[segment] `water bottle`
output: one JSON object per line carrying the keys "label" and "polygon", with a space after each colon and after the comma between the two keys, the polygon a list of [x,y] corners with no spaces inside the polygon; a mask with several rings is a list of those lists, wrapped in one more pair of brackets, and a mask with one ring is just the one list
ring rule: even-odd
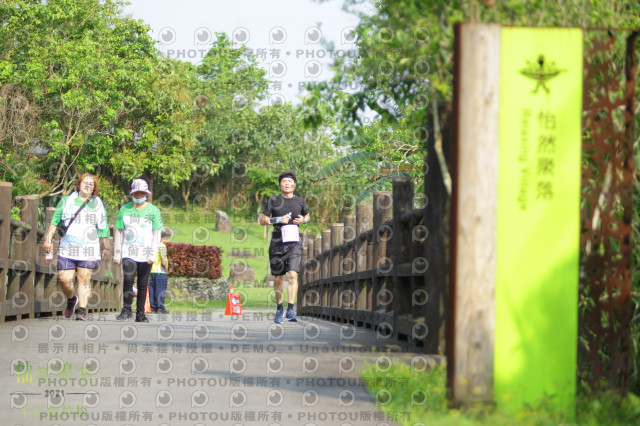
{"label": "water bottle", "polygon": [[45,262],[46,264],[50,264],[53,259],[53,250],[49,251],[51,252],[45,253]]}

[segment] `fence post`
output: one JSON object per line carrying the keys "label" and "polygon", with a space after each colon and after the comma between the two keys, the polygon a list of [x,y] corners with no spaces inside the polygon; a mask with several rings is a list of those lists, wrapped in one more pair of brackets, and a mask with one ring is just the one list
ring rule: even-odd
{"label": "fence post", "polygon": [[0,323],[5,322],[6,308],[6,285],[8,265],[10,235],[11,231],[10,227],[12,192],[12,183],[8,182],[0,182],[0,215],[3,219],[0,223],[0,283],[4,284],[0,286]]}
{"label": "fence post", "polygon": [[312,257],[313,249],[311,245],[315,236],[310,233],[301,233],[301,239],[303,251],[301,261],[302,268],[299,276],[297,296],[298,312],[302,306],[306,312],[306,302],[305,298],[306,290],[308,290],[310,281],[309,265],[306,264]]}
{"label": "fence post", "polygon": [[[44,261],[44,241],[49,224],[55,211],[53,207],[45,207],[44,232],[43,240],[38,243],[38,258],[36,274],[36,281],[35,296],[39,303],[39,309],[40,315],[45,314],[55,315],[57,305],[53,302],[53,294],[57,284],[56,273],[53,269],[54,262],[57,258],[57,251],[55,245],[52,249],[54,260],[47,265]],[[64,297],[58,297],[61,304],[65,301]]]}
{"label": "fence post", "polygon": [[[446,173],[436,155],[426,155],[425,160],[425,167],[424,190],[426,204],[424,211],[425,238],[423,255],[426,261],[423,266],[425,270],[423,283],[425,292],[418,300],[423,304],[417,308],[425,318],[425,324],[428,328],[424,351],[429,354],[440,354],[445,352],[446,340],[446,327],[453,325],[444,320],[449,307],[448,295],[449,265],[451,261],[447,253],[450,232],[449,227],[450,197],[444,177]],[[451,167],[452,133],[452,113],[451,104],[438,105],[438,115],[442,128],[442,149],[448,166]],[[427,140],[427,152],[436,152],[436,140],[432,133]],[[429,119],[429,128],[434,128],[433,119]]]}
{"label": "fence post", "polygon": [[314,245],[314,269],[313,278],[314,284],[313,289],[315,296],[312,296],[314,301],[312,310],[315,316],[321,316],[322,312],[322,287],[321,283],[322,277],[322,267],[321,263],[322,245],[322,237],[316,235]]}
{"label": "fence post", "polygon": [[307,278],[306,280],[307,273],[306,260],[307,262],[309,252],[304,234],[300,234],[300,239],[302,247],[302,251],[300,263],[300,271],[297,278],[298,284],[297,288],[296,301],[298,315],[301,315],[301,311],[304,307],[304,301],[301,296],[303,293],[303,289],[307,284]]}
{"label": "fence post", "polygon": [[355,253],[356,283],[356,296],[355,304],[356,316],[355,320],[357,326],[367,326],[369,313],[371,296],[371,276],[367,274],[368,270],[367,259],[367,250],[368,244],[367,240],[362,238],[362,234],[370,229],[372,225],[373,205],[356,205],[356,239],[354,249]]}
{"label": "fence post", "polygon": [[26,271],[24,271],[21,281],[20,289],[25,295],[29,303],[27,307],[27,314],[30,318],[34,318],[35,310],[35,275],[37,255],[38,205],[38,195],[27,195],[22,199],[21,216],[21,220],[29,224],[31,228],[23,241],[23,249],[22,258],[26,263]]}
{"label": "fence post", "polygon": [[411,262],[411,221],[401,221],[401,216],[412,211],[414,191],[413,183],[409,177],[395,177],[393,181],[393,235],[391,247],[391,258],[393,266],[393,289],[394,337],[401,335],[407,337],[412,336],[413,324],[411,312],[411,277],[412,273]]}
{"label": "fence post", "polygon": [[340,303],[342,320],[355,323],[355,283],[356,279],[355,270],[355,247],[356,225],[356,219],[355,215],[344,215],[343,242],[343,256],[341,264],[341,275],[343,279],[342,287],[340,295]]}
{"label": "fence post", "polygon": [[372,237],[373,239],[372,267],[373,271],[371,323],[376,330],[380,324],[384,324],[388,327],[392,327],[384,313],[378,311],[381,307],[385,312],[387,306],[391,301],[391,297],[388,293],[387,284],[387,269],[389,260],[386,256],[387,246],[387,240],[385,235],[391,231],[381,225],[392,217],[392,200],[391,193],[387,191],[379,191],[373,193],[373,227],[374,233]]}
{"label": "fence post", "polygon": [[113,264],[113,256],[115,251],[113,234],[110,229],[109,245],[110,249],[109,255],[107,261],[107,269],[109,269],[113,277],[110,281],[108,294],[109,302],[109,310],[118,311],[123,307],[121,305],[123,301],[121,292],[122,286],[122,270],[120,265]]}
{"label": "fence post", "polygon": [[326,319],[330,319],[330,286],[331,276],[330,263],[331,237],[331,230],[324,230],[321,232],[322,246],[321,267],[322,279],[321,285],[322,291],[321,290],[322,302],[322,318]]}
{"label": "fence post", "polygon": [[339,316],[340,307],[339,304],[339,293],[343,279],[340,275],[341,252],[336,249],[342,244],[344,223],[332,223],[331,226],[330,270],[330,281],[329,285],[330,291],[330,319],[337,320]]}

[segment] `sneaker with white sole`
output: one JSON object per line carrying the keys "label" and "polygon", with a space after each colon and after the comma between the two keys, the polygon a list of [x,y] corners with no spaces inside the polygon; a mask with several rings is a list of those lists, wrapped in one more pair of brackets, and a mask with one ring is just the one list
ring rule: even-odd
{"label": "sneaker with white sole", "polygon": [[278,324],[282,324],[283,323],[284,311],[281,309],[280,309],[276,311],[275,320],[274,318],[274,323]]}
{"label": "sneaker with white sole", "polygon": [[287,310],[286,315],[285,317],[287,321],[296,322],[297,322],[297,319],[293,310],[292,309],[288,309],[290,310]]}
{"label": "sneaker with white sole", "polygon": [[86,309],[81,307],[78,307],[76,311],[76,320],[83,321],[87,320],[86,319]]}
{"label": "sneaker with white sole", "polygon": [[75,312],[76,307],[78,303],[78,298],[75,294],[72,298],[67,300],[67,306],[64,314],[66,318],[70,318]]}

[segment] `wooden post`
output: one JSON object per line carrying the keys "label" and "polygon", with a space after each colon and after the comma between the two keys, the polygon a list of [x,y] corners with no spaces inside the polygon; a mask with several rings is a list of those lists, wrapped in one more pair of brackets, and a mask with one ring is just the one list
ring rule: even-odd
{"label": "wooden post", "polygon": [[373,239],[372,267],[373,271],[372,302],[371,324],[375,329],[381,323],[389,322],[388,317],[377,310],[382,309],[385,313],[391,298],[386,293],[388,290],[386,286],[388,272],[381,273],[381,270],[385,271],[390,262],[386,255],[387,251],[386,231],[382,224],[392,218],[392,201],[391,192],[387,191],[379,191],[373,193],[373,228],[374,232]]}
{"label": "wooden post", "polygon": [[[44,236],[38,240],[38,261],[36,267],[36,274],[35,297],[37,301],[36,313],[51,315],[55,314],[55,308],[52,303],[53,294],[56,289],[56,274],[53,268],[54,263],[57,258],[56,247],[53,248],[54,259],[47,265],[45,261],[44,242]],[[45,207],[44,232],[45,236],[55,209],[53,207]]]}
{"label": "wooden post", "polygon": [[307,285],[307,281],[306,276],[307,272],[306,263],[308,256],[309,251],[304,237],[301,233],[301,243],[302,247],[301,264],[300,270],[298,276],[298,284],[296,298],[296,302],[298,315],[301,315],[301,310],[304,306],[304,301],[302,297],[304,287]]}
{"label": "wooden post", "polygon": [[10,228],[12,192],[12,183],[8,182],[0,182],[0,214],[2,217],[0,224],[0,283],[4,283],[0,287],[0,323],[5,322],[6,308],[6,297],[7,295],[5,283],[7,279],[8,265],[8,255],[11,229]]}
{"label": "wooden post", "polygon": [[[354,242],[356,237],[356,215],[345,215],[344,219],[343,240],[345,244]],[[342,268],[343,274],[347,275],[355,273],[356,269],[355,264],[355,246],[352,245],[345,249],[344,256],[342,263]]]}
{"label": "wooden post", "polygon": [[469,23],[456,26],[454,111],[458,120],[453,128],[457,135],[454,146],[451,229],[451,279],[449,312],[451,328],[447,340],[447,358],[448,380],[454,402],[463,403],[493,399],[493,367],[494,359],[496,251],[498,167],[498,127],[501,29],[499,25]]}
{"label": "wooden post", "polygon": [[367,240],[362,238],[362,235],[372,227],[372,221],[373,209],[372,205],[356,205],[356,233],[355,256],[355,263],[357,276],[356,285],[356,299],[355,303],[356,315],[356,326],[366,326],[369,314],[367,301],[370,300],[371,286],[371,276],[366,275],[368,270],[367,259],[367,249],[368,245]]}
{"label": "wooden post", "polygon": [[322,244],[322,236],[316,236],[314,246],[314,258],[315,262],[314,283],[313,290],[316,294],[311,296],[314,298],[314,302],[313,311],[316,316],[322,316],[322,282],[321,284],[322,276],[321,264]]}
{"label": "wooden post", "polygon": [[113,263],[113,255],[115,251],[114,246],[113,230],[110,228],[109,247],[111,248],[107,262],[107,269],[109,269],[114,277],[110,280],[108,293],[109,305],[109,310],[113,311],[117,311],[121,310],[123,301],[122,298],[122,288],[123,284],[122,277],[122,271],[121,266]]}
{"label": "wooden post", "polygon": [[356,219],[355,215],[344,215],[343,242],[344,247],[341,265],[341,275],[344,279],[340,293],[341,320],[354,323],[355,317],[355,280],[356,282],[355,253]]}
{"label": "wooden post", "polygon": [[31,228],[26,235],[26,238],[23,243],[23,255],[22,259],[26,262],[27,267],[27,271],[24,271],[21,281],[20,290],[29,302],[26,311],[22,314],[34,319],[35,311],[35,274],[37,254],[37,241],[38,197],[35,195],[29,195],[22,198],[21,220],[29,224]]}
{"label": "wooden post", "polygon": [[331,278],[330,259],[329,253],[331,248],[331,230],[324,230],[321,232],[322,246],[322,263],[321,267],[322,277],[322,284],[321,282],[322,289],[321,293],[322,301],[322,318],[326,319],[330,319],[330,282]]}
{"label": "wooden post", "polygon": [[395,177],[392,182],[393,188],[393,235],[391,247],[391,258],[393,266],[393,296],[394,326],[393,330],[396,337],[400,335],[409,338],[412,333],[411,286],[411,235],[410,222],[400,222],[401,215],[412,211],[414,192],[413,183],[409,177]]}
{"label": "wooden post", "polygon": [[[426,321],[425,306],[428,300],[425,282],[428,263],[424,254],[428,232],[426,226],[422,224],[425,215],[412,215],[411,228],[411,297],[412,331],[412,342],[415,349],[423,351],[429,338],[430,331],[436,337],[438,334],[438,326],[431,331]],[[439,305],[435,304],[436,313],[439,314]],[[447,265],[443,261],[442,266]]]}
{"label": "wooden post", "polygon": [[309,261],[313,258],[313,244],[316,237],[310,233],[301,233],[303,249],[302,264],[301,274],[302,278],[299,282],[297,295],[298,311],[302,306],[304,309],[305,315],[308,315],[305,292],[310,289],[311,277]]}
{"label": "wooden post", "polygon": [[330,317],[333,320],[337,320],[339,315],[339,293],[342,282],[342,278],[340,275],[340,268],[342,259],[341,252],[335,249],[343,243],[343,233],[344,223],[331,223],[331,229],[330,275]]}
{"label": "wooden post", "polygon": [[[428,237],[424,243],[424,257],[430,266],[422,265],[426,269],[423,282],[425,293],[418,299],[422,304],[415,307],[425,318],[425,324],[429,328],[424,350],[427,354],[440,354],[445,351],[446,339],[446,327],[450,326],[449,320],[444,320],[449,313],[448,308],[449,265],[451,261],[447,252],[450,239],[449,229],[450,225],[450,195],[444,177],[446,173],[436,155],[427,155],[426,159],[424,188],[426,203],[424,210],[424,223]],[[445,166],[451,167],[451,150],[453,136],[452,113],[451,103],[437,105],[439,124],[442,136],[442,150],[446,160]],[[436,152],[436,139],[432,131],[427,141],[427,152]],[[434,128],[434,121],[432,117],[429,121],[429,128]]]}

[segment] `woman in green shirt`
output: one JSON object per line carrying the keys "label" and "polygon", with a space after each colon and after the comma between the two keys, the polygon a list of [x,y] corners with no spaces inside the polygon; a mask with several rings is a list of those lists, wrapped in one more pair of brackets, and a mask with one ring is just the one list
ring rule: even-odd
{"label": "woman in green shirt", "polygon": [[142,179],[136,179],[132,182],[130,194],[132,198],[132,202],[125,205],[120,209],[115,227],[113,261],[118,265],[122,262],[123,272],[123,310],[115,319],[122,320],[132,319],[133,285],[136,274],[138,291],[135,322],[149,322],[144,312],[149,278],[152,266],[157,256],[158,245],[163,227],[163,223],[159,209],[147,201],[147,196],[151,193],[148,189],[148,184]]}
{"label": "woman in green shirt", "polygon": [[[52,240],[58,226],[61,222],[68,227],[65,236],[60,239],[57,264],[58,278],[63,292],[67,298],[67,305],[64,316],[69,319],[75,312],[77,320],[86,320],[86,310],[91,289],[90,279],[93,271],[99,267],[101,259],[106,259],[109,250],[107,216],[102,202],[98,196],[98,185],[97,178],[91,174],[85,173],[80,178],[76,187],[76,191],[59,201],[46,234],[43,248],[47,254],[53,251]],[[78,295],[74,295],[74,276],[77,271]]]}

